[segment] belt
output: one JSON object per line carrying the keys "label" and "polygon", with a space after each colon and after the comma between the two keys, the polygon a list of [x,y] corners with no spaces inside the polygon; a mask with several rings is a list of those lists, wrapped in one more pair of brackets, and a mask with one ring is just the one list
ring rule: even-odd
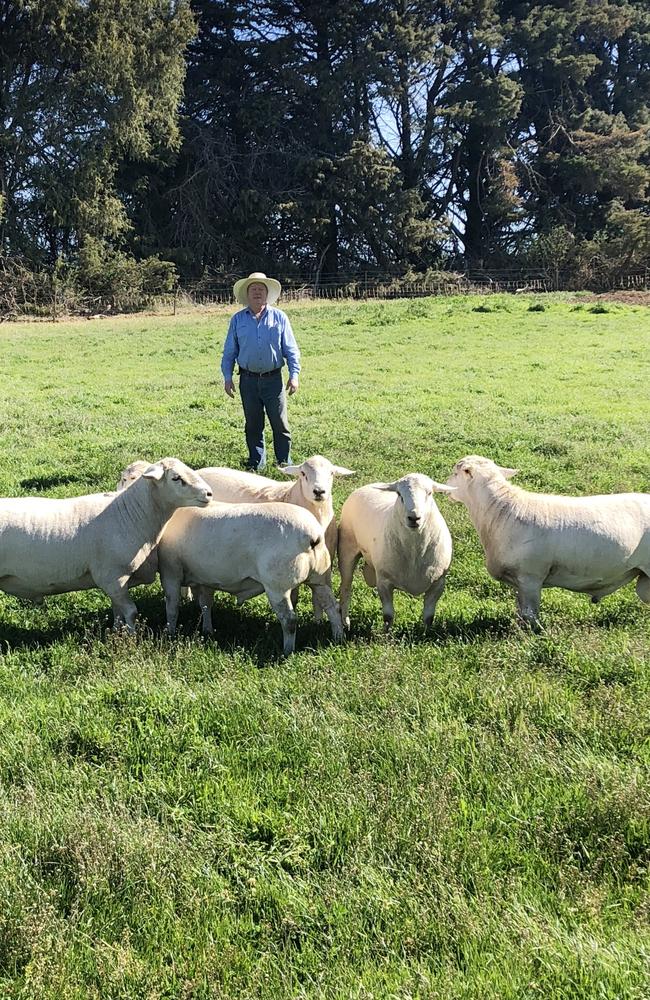
{"label": "belt", "polygon": [[282,368],[280,367],[269,371],[263,372],[253,372],[243,368],[239,365],[239,374],[262,378],[269,377],[281,372]]}

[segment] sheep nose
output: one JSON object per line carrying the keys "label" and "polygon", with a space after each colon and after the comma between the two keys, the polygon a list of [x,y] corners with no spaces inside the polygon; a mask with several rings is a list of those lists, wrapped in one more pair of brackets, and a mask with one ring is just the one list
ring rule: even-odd
{"label": "sheep nose", "polygon": [[408,519],[409,523],[414,527],[418,525],[420,521],[420,516],[416,514],[409,514]]}
{"label": "sheep nose", "polygon": [[206,496],[208,499],[212,499],[213,495],[213,493],[211,490],[207,490],[206,492]]}
{"label": "sheep nose", "polygon": [[313,491],[314,497],[317,499],[321,499],[323,498],[325,494],[325,490],[320,488],[314,488]]}

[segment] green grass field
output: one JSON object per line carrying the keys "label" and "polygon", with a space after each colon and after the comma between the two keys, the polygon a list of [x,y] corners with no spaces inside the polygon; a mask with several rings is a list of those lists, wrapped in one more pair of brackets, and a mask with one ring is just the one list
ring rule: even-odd
{"label": "green grass field", "polygon": [[[421,601],[397,596],[395,635],[383,637],[379,602],[358,577],[353,595],[351,640],[342,648],[330,644],[328,626],[311,623],[307,597],[300,601],[296,656],[280,660],[280,628],[262,597],[237,610],[229,597],[216,600],[214,645],[201,642],[196,611],[184,605],[180,640],[166,642],[160,588],[134,591],[143,622],[136,639],[110,633],[108,600],[98,592],[60,596],[37,609],[0,594],[0,997],[30,1000],[189,1000],[267,998],[360,1000],[578,998],[650,998],[650,612],[628,587],[593,607],[586,598],[559,591],[543,592],[544,633],[535,637],[514,626],[514,596],[487,577],[478,539],[462,506],[439,498],[454,539],[455,556],[431,636],[421,630]],[[583,493],[650,489],[650,312],[642,307],[496,297],[288,307],[305,358],[301,393],[290,402],[295,461],[319,452],[359,473],[337,487],[336,507],[353,486],[417,470],[444,480],[458,458],[476,452],[521,470],[518,483],[535,490]],[[112,488],[122,467],[133,459],[176,455],[191,465],[240,464],[244,456],[241,405],[224,397],[218,365],[229,311],[210,314],[0,327],[4,391],[0,400],[0,494],[72,495]]]}

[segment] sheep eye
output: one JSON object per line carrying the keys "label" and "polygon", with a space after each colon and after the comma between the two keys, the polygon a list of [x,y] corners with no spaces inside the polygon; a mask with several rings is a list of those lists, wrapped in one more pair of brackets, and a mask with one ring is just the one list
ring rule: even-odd
{"label": "sheep eye", "polygon": [[179,475],[178,475],[172,477],[173,481],[178,482],[185,487],[186,483]]}
{"label": "sheep eye", "polygon": [[301,471],[301,476],[304,478],[306,478],[306,473],[303,471]]}

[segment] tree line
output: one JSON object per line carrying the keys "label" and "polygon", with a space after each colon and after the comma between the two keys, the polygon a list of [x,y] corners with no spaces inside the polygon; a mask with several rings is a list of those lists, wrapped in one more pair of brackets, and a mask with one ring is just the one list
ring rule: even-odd
{"label": "tree line", "polygon": [[650,8],[646,0],[558,0],[541,4],[495,0],[191,0],[0,0],[1,64],[0,91],[0,240],[4,273],[15,263],[31,273],[77,277],[88,286],[112,280],[165,283],[263,270],[285,276],[309,273],[323,279],[362,272],[411,274],[446,268],[529,266],[628,268],[650,261]]}

